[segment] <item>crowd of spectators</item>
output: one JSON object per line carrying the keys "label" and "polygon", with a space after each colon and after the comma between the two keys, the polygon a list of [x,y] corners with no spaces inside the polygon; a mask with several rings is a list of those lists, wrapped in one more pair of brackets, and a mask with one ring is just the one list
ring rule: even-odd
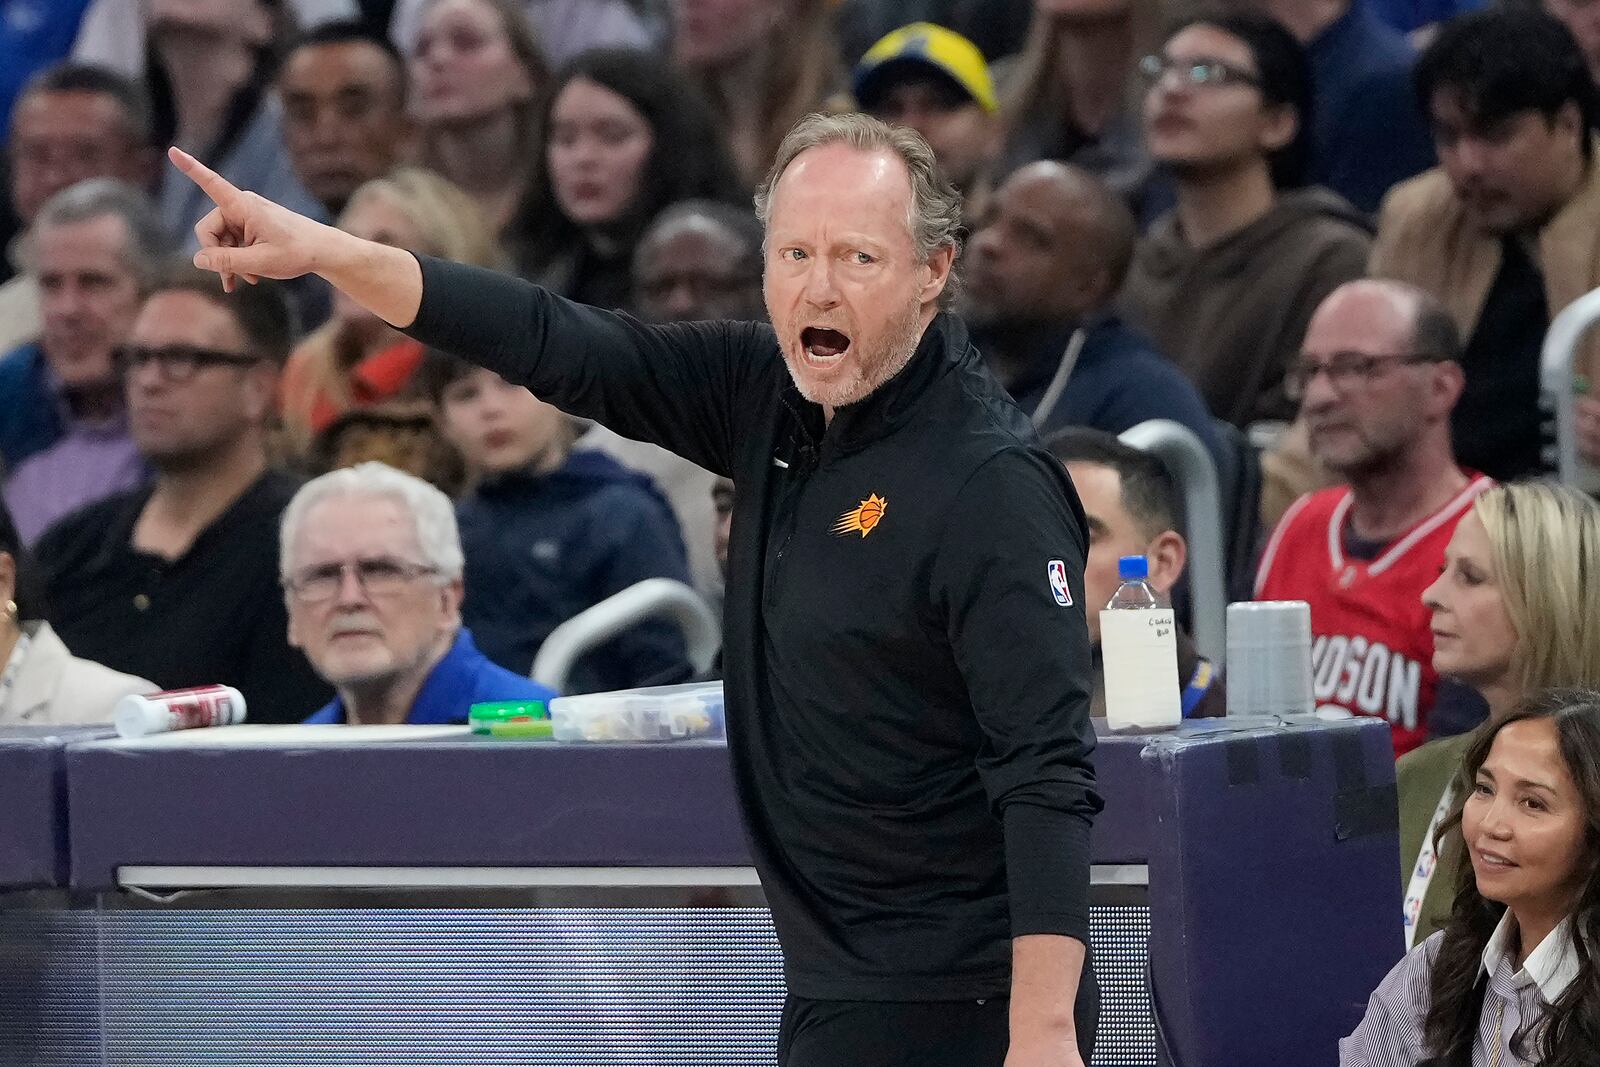
{"label": "crowd of spectators", "polygon": [[[785,132],[807,112],[860,110],[920,132],[965,200],[967,236],[954,303],[989,366],[1073,476],[1090,525],[1090,634],[1123,554],[1145,554],[1158,595],[1180,591],[1188,553],[1179,491],[1162,463],[1114,436],[1151,418],[1176,421],[1260,493],[1230,539],[1263,544],[1255,595],[1311,604],[1318,708],[1388,721],[1399,763],[1409,934],[1420,946],[1460,888],[1430,850],[1465,758],[1475,773],[1499,758],[1492,731],[1519,714],[1519,730],[1565,714],[1524,704],[1554,686],[1600,686],[1594,576],[1600,571],[1600,505],[1550,484],[1552,413],[1541,394],[1540,355],[1552,317],[1600,283],[1600,15],[1588,0],[1233,0],[1217,8],[1117,0],[61,0],[0,24],[0,134],[5,136],[0,318],[0,722],[93,719],[122,694],[222,681],[246,692],[252,721],[442,722],[463,717],[465,700],[549,697],[527,674],[542,641],[563,621],[644,578],[676,578],[717,604],[735,485],[680,458],[568,417],[494,374],[425,348],[312,278],[225,292],[171,258],[193,248],[206,197],[160,158],[168,143],[188,150],[235,184],[360,236],[425,255],[512,270],[570,298],[660,323],[763,318],[763,234],[750,200]],[[685,679],[692,673],[681,634],[660,622],[638,624],[579,661],[567,688],[585,692]],[[1578,347],[1573,404],[1580,455],[1600,463],[1600,339]],[[1185,714],[1221,714],[1224,672],[1181,640]]]}
{"label": "crowd of spectators", "polygon": [[[1192,430],[1229,478],[1259,483],[1260,517],[1231,518],[1230,540],[1269,546],[1258,593],[1313,602],[1320,704],[1390,718],[1400,751],[1483,718],[1469,687],[1433,674],[1421,595],[1466,498],[1492,483],[1549,473],[1551,413],[1540,397],[1539,350],[1553,314],[1600,282],[1592,26],[1585,4],[1491,7],[1243,0],[1213,10],[1164,8],[1150,0],[609,0],[603,3],[507,0],[97,1],[62,5],[0,43],[24,77],[4,89],[9,240],[0,270],[0,481],[22,548],[63,592],[46,603],[55,629],[95,653],[123,629],[70,590],[111,589],[93,564],[176,570],[234,504],[274,509],[301,479],[374,459],[422,478],[459,501],[468,553],[464,613],[491,658],[520,673],[553,625],[642,577],[686,578],[716,605],[714,475],[672,455],[551,413],[414,342],[311,278],[276,286],[284,328],[249,344],[135,333],[199,294],[154,291],[170,257],[192,247],[204,196],[159,158],[175,142],[238,184],[358,235],[428,255],[516,271],[566,296],[659,323],[762,316],[762,233],[748,200],[783,132],[805,112],[858,109],[921,132],[966,200],[967,237],[956,302],[989,366],[1046,437],[1075,427],[1115,434],[1157,417]],[[247,369],[210,357],[248,352],[272,399],[225,429],[251,440],[249,463],[221,448],[200,457],[229,467],[153,546],[143,509],[166,500],[173,464],[136,417],[146,399]],[[683,673],[682,646],[644,626],[641,657],[622,638],[572,684],[634,685]],[[1599,341],[1579,348],[1574,404],[1581,451],[1600,456]],[[118,649],[107,663],[170,686],[213,679]],[[1362,600],[1377,579],[1395,610],[1348,633],[1337,604]],[[110,510],[134,525],[89,556],[69,531],[106,536]],[[295,720],[311,707],[291,706],[256,700],[256,715]],[[1327,565],[1296,548],[1330,538]],[[1391,666],[1361,673],[1373,646]],[[155,358],[177,343],[197,358]],[[229,656],[195,654],[209,670]]]}

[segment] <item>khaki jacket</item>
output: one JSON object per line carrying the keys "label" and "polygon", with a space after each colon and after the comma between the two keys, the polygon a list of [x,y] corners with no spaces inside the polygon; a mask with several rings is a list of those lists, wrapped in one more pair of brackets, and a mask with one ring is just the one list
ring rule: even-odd
{"label": "khaki jacket", "polygon": [[[1400,757],[1396,765],[1401,863],[1401,892],[1406,894],[1430,823],[1442,796],[1456,774],[1474,736],[1470,733],[1432,741]],[[1417,945],[1447,924],[1458,885],[1455,876],[1460,838],[1458,834],[1447,839],[1424,896],[1414,940]]]}
{"label": "khaki jacket", "polygon": [[[1378,233],[1369,264],[1369,274],[1411,282],[1441,298],[1455,319],[1465,341],[1472,334],[1501,263],[1500,239],[1473,226],[1442,169],[1436,168],[1393,188],[1382,205]],[[1592,289],[1600,287],[1600,141],[1595,142],[1596,159],[1578,193],[1539,232],[1534,257],[1545,278],[1546,300],[1551,317]],[[1600,337],[1592,332],[1575,360],[1575,370],[1600,383]]]}

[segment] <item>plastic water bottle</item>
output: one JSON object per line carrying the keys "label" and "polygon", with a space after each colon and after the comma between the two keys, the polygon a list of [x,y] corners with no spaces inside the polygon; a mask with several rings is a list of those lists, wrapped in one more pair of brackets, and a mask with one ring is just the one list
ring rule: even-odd
{"label": "plastic water bottle", "polygon": [[1160,606],[1158,598],[1148,582],[1148,559],[1141,554],[1119,557],[1118,571],[1121,585],[1106,606],[1106,610],[1157,610]]}
{"label": "plastic water bottle", "polygon": [[1114,730],[1156,730],[1176,727],[1182,718],[1176,659],[1176,626],[1173,610],[1162,606],[1148,582],[1148,559],[1140,555],[1119,558],[1120,586],[1099,616],[1099,622],[1108,726]]}

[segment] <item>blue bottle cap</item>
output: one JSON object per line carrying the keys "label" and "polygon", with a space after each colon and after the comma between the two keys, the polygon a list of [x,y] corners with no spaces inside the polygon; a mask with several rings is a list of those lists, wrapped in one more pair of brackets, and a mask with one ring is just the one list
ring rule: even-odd
{"label": "blue bottle cap", "polygon": [[1149,571],[1148,558],[1143,555],[1130,555],[1120,557],[1118,567],[1120,581],[1141,580],[1148,578]]}

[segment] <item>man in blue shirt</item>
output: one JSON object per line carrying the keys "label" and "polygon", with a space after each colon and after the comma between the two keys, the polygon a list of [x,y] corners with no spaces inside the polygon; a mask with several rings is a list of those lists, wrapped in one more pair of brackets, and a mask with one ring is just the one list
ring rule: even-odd
{"label": "man in blue shirt", "polygon": [[1415,53],[1403,34],[1366,6],[1374,0],[1328,0],[1314,4],[1299,0],[1255,0],[1261,11],[1281,23],[1305,46],[1316,94],[1311,128],[1312,150],[1308,181],[1332,189],[1366,213],[1376,213],[1384,193],[1395,184],[1434,165],[1431,136],[1410,82]]}
{"label": "man in blue shirt", "polygon": [[1192,430],[1215,456],[1218,448],[1206,403],[1180,370],[1110,310],[1130,264],[1137,229],[1127,206],[1100,180],[1079,167],[1043,160],[1018,169],[994,193],[987,218],[974,233],[964,262],[964,298],[960,308],[990,369],[1043,436],[1068,425],[1089,427],[1115,435],[1149,419],[1171,419]]}
{"label": "man in blue shirt", "polygon": [[335,687],[337,698],[305,720],[310,723],[386,724],[463,722],[476,701],[550,700],[551,690],[489,662],[461,624],[463,556],[453,508],[446,496],[423,481],[378,463],[366,463],[326,474],[303,486],[285,511],[282,525],[280,570],[288,606],[290,643],[303,650],[319,675]]}

